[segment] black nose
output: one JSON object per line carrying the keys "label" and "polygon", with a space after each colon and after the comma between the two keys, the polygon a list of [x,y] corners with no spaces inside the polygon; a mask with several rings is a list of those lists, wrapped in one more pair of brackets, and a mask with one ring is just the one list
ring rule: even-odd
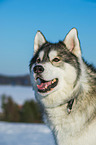
{"label": "black nose", "polygon": [[41,73],[45,70],[44,69],[41,65],[38,65],[33,68],[34,73]]}

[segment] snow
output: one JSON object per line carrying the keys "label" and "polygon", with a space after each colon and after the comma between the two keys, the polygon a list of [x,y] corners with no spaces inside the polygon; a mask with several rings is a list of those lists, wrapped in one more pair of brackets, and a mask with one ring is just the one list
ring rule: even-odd
{"label": "snow", "polygon": [[[42,124],[32,124],[16,123],[12,123],[0,122],[0,145],[54,145],[54,141],[51,132],[48,127]],[[26,100],[29,100],[34,99],[35,101],[34,90],[33,92],[32,87],[15,86],[7,85],[0,85],[0,95],[1,97],[4,93],[7,96],[11,96],[14,101],[19,104],[23,104]],[[1,104],[1,99],[0,102]]]}
{"label": "snow", "polygon": [[4,93],[6,96],[11,96],[13,99],[17,104],[21,104],[21,105],[25,102],[23,101],[34,99],[35,101],[34,90],[33,92],[32,87],[17,86],[5,85],[0,85],[0,95],[1,97]]}
{"label": "snow", "polygon": [[20,123],[22,124],[18,123],[12,123],[0,122],[0,145],[55,145],[54,142],[53,137],[51,133],[51,132],[48,127],[42,124],[30,124]]}

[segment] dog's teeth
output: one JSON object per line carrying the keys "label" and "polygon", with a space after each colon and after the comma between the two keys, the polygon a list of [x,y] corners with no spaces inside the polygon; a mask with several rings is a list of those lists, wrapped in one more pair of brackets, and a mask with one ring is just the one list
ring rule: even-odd
{"label": "dog's teeth", "polygon": [[37,82],[37,84],[40,85],[41,83],[41,81],[38,77]]}
{"label": "dog's teeth", "polygon": [[45,85],[45,89],[47,89],[47,85]]}
{"label": "dog's teeth", "polygon": [[55,81],[51,81],[52,85],[54,82]]}
{"label": "dog's teeth", "polygon": [[52,80],[55,82],[56,82],[56,79]]}
{"label": "dog's teeth", "polygon": [[55,80],[57,79],[55,79],[51,81],[52,84],[57,81]]}

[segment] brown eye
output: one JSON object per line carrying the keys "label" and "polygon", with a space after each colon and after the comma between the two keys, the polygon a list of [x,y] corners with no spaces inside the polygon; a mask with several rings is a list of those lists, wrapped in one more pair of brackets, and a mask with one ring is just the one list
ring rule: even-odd
{"label": "brown eye", "polygon": [[55,62],[59,62],[61,60],[58,58],[54,58],[53,61]]}
{"label": "brown eye", "polygon": [[40,63],[40,58],[37,58],[36,62],[39,63]]}

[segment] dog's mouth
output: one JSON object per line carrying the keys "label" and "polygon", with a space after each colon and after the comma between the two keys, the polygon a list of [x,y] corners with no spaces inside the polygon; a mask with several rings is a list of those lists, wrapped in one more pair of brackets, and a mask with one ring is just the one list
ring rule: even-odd
{"label": "dog's mouth", "polygon": [[57,86],[58,82],[58,78],[52,79],[54,80],[48,81],[44,80],[38,77],[36,80],[37,80],[37,84],[38,92],[42,93],[46,93],[52,90],[54,89],[52,88],[55,88]]}

